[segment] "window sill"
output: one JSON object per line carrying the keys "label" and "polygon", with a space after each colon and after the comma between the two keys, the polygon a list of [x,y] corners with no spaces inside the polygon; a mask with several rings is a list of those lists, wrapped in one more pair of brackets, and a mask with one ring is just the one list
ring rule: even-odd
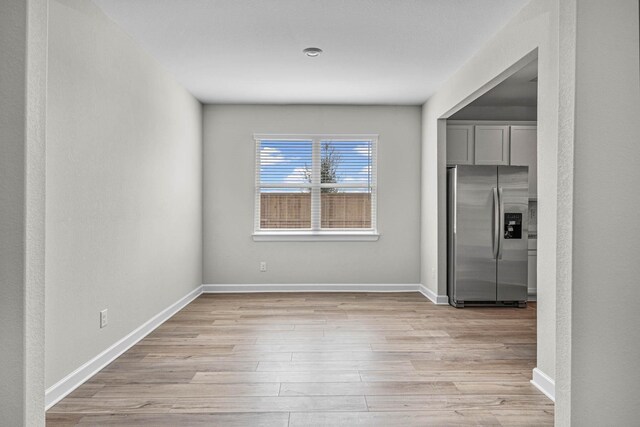
{"label": "window sill", "polygon": [[252,236],[254,241],[377,241],[380,235],[375,231],[322,231],[318,232],[302,231],[265,231],[261,232],[255,232]]}

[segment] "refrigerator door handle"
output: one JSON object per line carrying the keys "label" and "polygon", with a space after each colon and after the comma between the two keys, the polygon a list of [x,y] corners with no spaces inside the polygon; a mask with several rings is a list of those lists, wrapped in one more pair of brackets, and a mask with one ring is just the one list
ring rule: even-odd
{"label": "refrigerator door handle", "polygon": [[456,282],[456,255],[457,213],[457,170],[455,169],[449,172],[450,183],[450,190],[449,211],[451,223],[448,230],[450,234],[449,239],[449,247],[448,274],[447,281],[448,279],[447,289],[450,301],[453,301],[455,296]]}
{"label": "refrigerator door handle", "polygon": [[453,228],[452,226],[454,238],[457,231],[457,184],[458,186],[457,179],[457,173],[453,173],[452,178],[453,183],[452,188],[453,207],[452,210],[453,221],[453,226]]}
{"label": "refrigerator door handle", "polygon": [[503,247],[502,241],[504,226],[504,208],[503,189],[501,186],[498,191],[499,199],[499,219],[498,223],[499,225],[499,229],[497,233],[498,241],[498,260],[502,259],[502,245]]}
{"label": "refrigerator door handle", "polygon": [[500,230],[499,219],[500,215],[499,200],[498,191],[495,186],[493,189],[493,197],[494,207],[493,212],[494,216],[493,227],[494,234],[493,239],[493,255],[494,259],[498,259],[499,247],[499,234]]}

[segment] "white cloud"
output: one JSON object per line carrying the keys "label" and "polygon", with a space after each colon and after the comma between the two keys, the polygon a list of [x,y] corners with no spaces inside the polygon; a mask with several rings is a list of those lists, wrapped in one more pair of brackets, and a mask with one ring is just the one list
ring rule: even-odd
{"label": "white cloud", "polygon": [[365,156],[369,156],[370,152],[370,149],[368,145],[358,145],[353,148],[354,151],[361,155]]}
{"label": "white cloud", "polygon": [[306,184],[308,181],[306,177],[306,169],[303,167],[296,167],[284,180],[285,183]]}
{"label": "white cloud", "polygon": [[371,165],[367,165],[359,171],[349,176],[343,178],[340,182],[347,183],[368,183],[371,169]]}
{"label": "white cloud", "polygon": [[281,151],[274,147],[264,146],[266,147],[261,147],[260,154],[260,164],[266,166],[275,164],[280,163],[285,161],[285,157],[282,155]]}

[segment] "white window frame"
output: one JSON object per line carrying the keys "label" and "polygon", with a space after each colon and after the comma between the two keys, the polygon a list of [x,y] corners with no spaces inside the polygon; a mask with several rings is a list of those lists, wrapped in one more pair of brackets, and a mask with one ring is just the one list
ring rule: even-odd
{"label": "white window frame", "polygon": [[[255,191],[254,230],[252,236],[254,241],[376,241],[379,237],[377,226],[377,157],[378,135],[374,134],[254,134],[255,152]],[[311,229],[260,229],[261,188],[277,188],[286,186],[277,184],[260,184],[260,147],[263,140],[292,141],[312,141],[312,184],[286,184],[287,187],[298,187],[311,188],[311,216]],[[371,183],[346,184],[336,183],[320,183],[321,141],[371,141]],[[314,205],[320,207],[321,199],[321,188],[371,188],[371,228],[349,228],[321,229],[321,209],[314,209]]]}

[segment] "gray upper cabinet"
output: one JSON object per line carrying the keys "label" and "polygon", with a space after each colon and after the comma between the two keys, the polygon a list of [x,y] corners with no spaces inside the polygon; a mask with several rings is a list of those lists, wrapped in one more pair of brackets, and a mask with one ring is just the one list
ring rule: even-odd
{"label": "gray upper cabinet", "polygon": [[448,125],[446,134],[447,138],[447,164],[458,164],[465,165],[474,163],[474,125]]}
{"label": "gray upper cabinet", "polygon": [[535,122],[500,122],[486,123],[469,121],[453,122],[447,125],[446,139],[447,143],[447,165],[454,165],[513,165],[529,167],[529,198],[537,198],[537,127]]}
{"label": "gray upper cabinet", "polygon": [[537,197],[537,126],[511,126],[510,147],[510,165],[529,166],[529,197],[533,198]]}
{"label": "gray upper cabinet", "polygon": [[509,165],[509,126],[489,125],[477,125],[475,128],[475,165]]}

